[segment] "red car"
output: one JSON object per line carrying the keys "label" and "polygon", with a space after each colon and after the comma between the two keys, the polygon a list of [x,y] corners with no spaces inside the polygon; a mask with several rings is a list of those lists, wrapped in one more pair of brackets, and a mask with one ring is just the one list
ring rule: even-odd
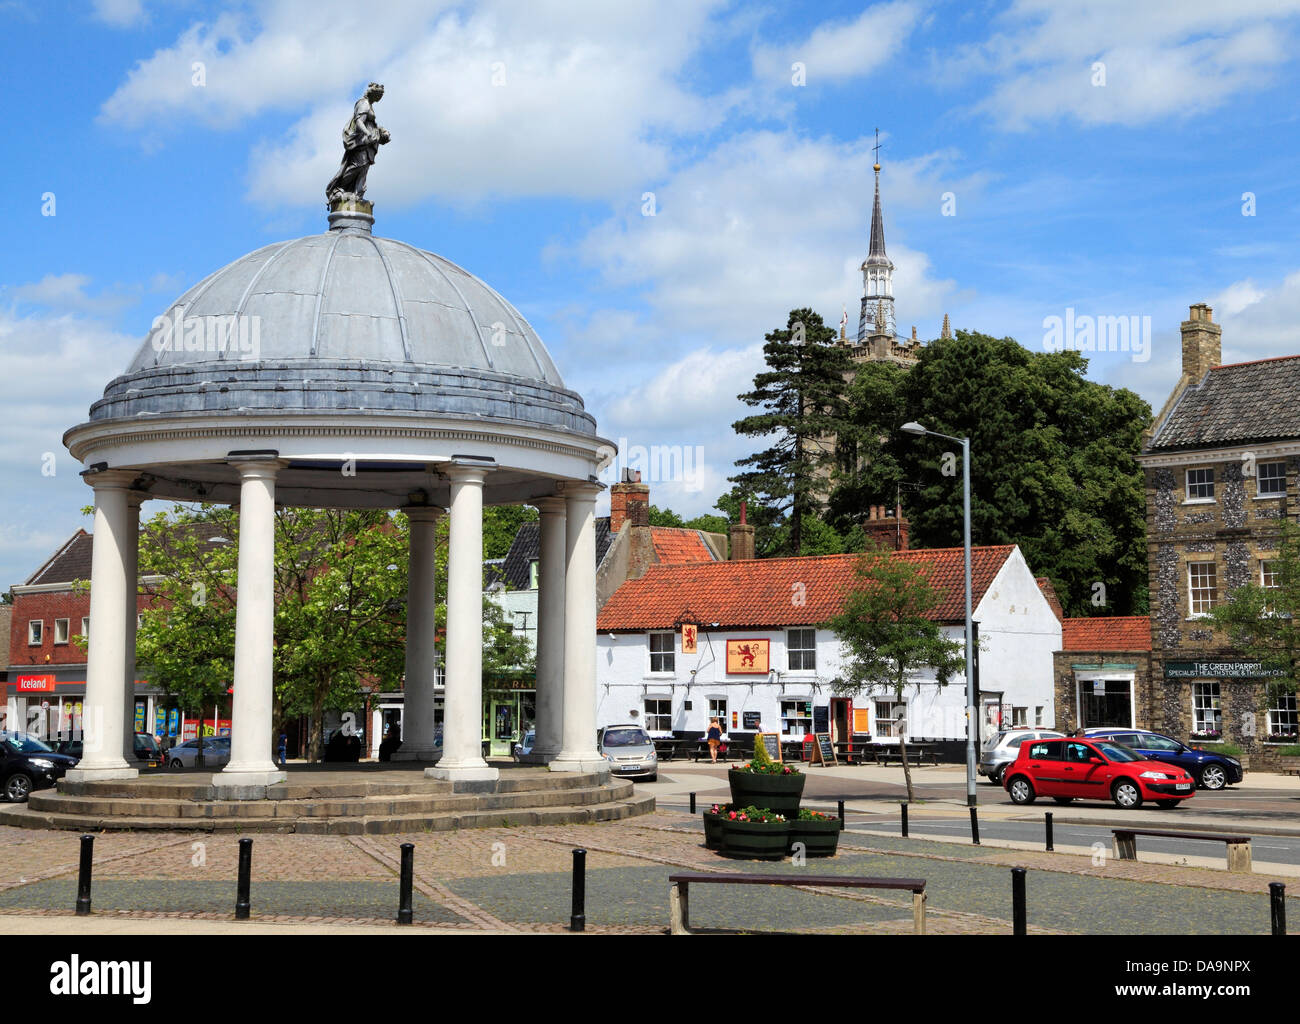
{"label": "red car", "polygon": [[1031,804],[1038,796],[1051,797],[1058,803],[1067,804],[1076,799],[1112,799],[1120,809],[1139,808],[1144,800],[1152,800],[1161,808],[1173,808],[1195,794],[1195,781],[1183,768],[1167,763],[1147,760],[1129,748],[1110,740],[1064,738],[1038,740],[1022,743],[1016,760],[1004,771],[1003,784],[1015,805]]}

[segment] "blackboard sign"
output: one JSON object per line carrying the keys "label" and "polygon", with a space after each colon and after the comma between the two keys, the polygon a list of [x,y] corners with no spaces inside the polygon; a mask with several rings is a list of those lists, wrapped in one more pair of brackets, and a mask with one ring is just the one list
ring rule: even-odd
{"label": "blackboard sign", "polygon": [[782,754],[779,733],[759,733],[756,738],[757,741],[761,741],[764,745],[769,756],[773,761],[782,762]]}
{"label": "blackboard sign", "polygon": [[813,709],[813,733],[829,732],[829,706],[815,706]]}
{"label": "blackboard sign", "polygon": [[742,711],[743,719],[743,728],[748,731],[751,730],[756,730],[760,727],[761,721],[761,714],[757,711]]}
{"label": "blackboard sign", "polygon": [[831,764],[838,765],[838,758],[829,732],[814,734],[815,743],[814,753],[823,765]]}

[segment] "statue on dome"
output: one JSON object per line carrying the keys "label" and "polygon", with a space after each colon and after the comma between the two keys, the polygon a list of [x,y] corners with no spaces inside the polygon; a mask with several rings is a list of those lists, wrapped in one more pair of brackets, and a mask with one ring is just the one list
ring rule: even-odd
{"label": "statue on dome", "polygon": [[365,94],[355,103],[353,115],[343,133],[344,154],[341,166],[326,188],[327,202],[331,204],[347,200],[363,200],[369,168],[375,161],[379,146],[388,143],[391,137],[389,132],[377,124],[373,107],[384,95],[384,85],[372,82],[367,87]]}

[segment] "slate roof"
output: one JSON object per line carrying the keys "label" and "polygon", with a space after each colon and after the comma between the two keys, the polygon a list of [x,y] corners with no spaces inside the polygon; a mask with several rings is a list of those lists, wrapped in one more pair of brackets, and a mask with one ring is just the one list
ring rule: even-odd
{"label": "slate roof", "polygon": [[[508,589],[530,589],[530,563],[540,557],[540,525],[537,520],[520,524],[500,571],[500,577],[506,582]],[[613,539],[609,529],[609,516],[595,518],[596,566],[600,566]]]}
{"label": "slate roof", "polygon": [[1150,619],[1146,616],[1069,618],[1063,620],[1062,633],[1062,651],[1151,651]]}
{"label": "slate roof", "polygon": [[71,582],[90,579],[92,559],[92,535],[80,528],[74,535],[25,581],[27,585],[33,585]]}
{"label": "slate roof", "polygon": [[1186,450],[1300,437],[1300,355],[1212,367],[1202,381],[1187,388],[1168,417],[1159,425],[1146,450],[1150,452]]}
{"label": "slate roof", "polygon": [[[598,630],[633,631],[674,628],[687,611],[696,622],[718,623],[721,628],[819,625],[840,612],[845,596],[855,583],[858,554],[831,555],[651,566],[642,578],[623,583],[598,614]],[[943,598],[930,617],[939,622],[964,622],[963,548],[898,551],[890,555],[923,569]],[[1015,547],[1009,546],[972,547],[972,604],[976,607]]]}

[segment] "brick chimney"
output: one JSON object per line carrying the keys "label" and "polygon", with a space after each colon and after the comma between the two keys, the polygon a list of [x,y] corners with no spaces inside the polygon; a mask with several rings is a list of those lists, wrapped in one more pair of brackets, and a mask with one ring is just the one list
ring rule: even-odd
{"label": "brick chimney", "polygon": [[625,521],[630,521],[635,525],[648,526],[649,486],[641,483],[641,472],[624,468],[622,480],[611,487],[610,494],[611,501],[610,530],[612,534],[618,534]]}
{"label": "brick chimney", "polygon": [[1210,368],[1221,364],[1221,326],[1212,322],[1212,308],[1204,302],[1190,306],[1189,319],[1181,324],[1182,352],[1182,372],[1194,383],[1198,383]]}
{"label": "brick chimney", "polygon": [[730,560],[752,560],[755,556],[755,528],[746,522],[746,502],[742,501],[740,507],[740,518],[738,523],[729,525],[730,546]]}
{"label": "brick chimney", "polygon": [[900,504],[893,511],[883,506],[870,506],[868,519],[860,523],[868,539],[890,550],[905,551],[909,549],[909,523],[902,515]]}

